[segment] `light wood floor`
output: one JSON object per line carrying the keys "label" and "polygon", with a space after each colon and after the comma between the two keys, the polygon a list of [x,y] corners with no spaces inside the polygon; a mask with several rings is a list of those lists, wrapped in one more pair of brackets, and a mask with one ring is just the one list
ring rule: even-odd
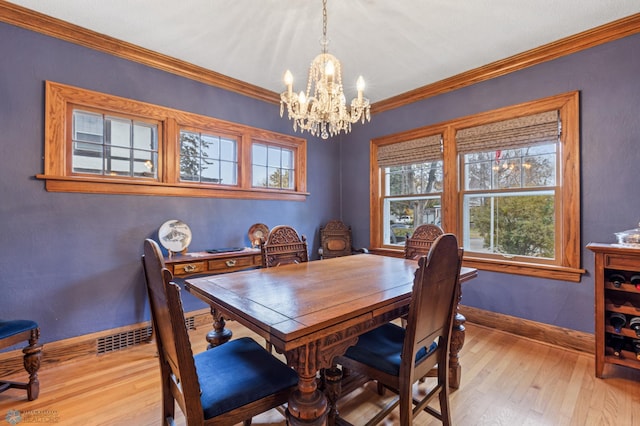
{"label": "light wood floor", "polygon": [[[614,366],[606,366],[606,379],[596,379],[594,375],[594,358],[589,355],[539,343],[467,323],[466,341],[461,356],[463,371],[461,387],[451,395],[453,425],[474,425],[610,425],[629,426],[640,425],[640,371]],[[13,389],[0,394],[0,424],[5,424],[5,417],[10,410],[20,410],[25,425],[29,421],[49,424],[56,420],[58,425],[160,425],[160,401],[159,376],[154,343],[89,359],[40,369],[41,392],[38,401],[28,402],[23,391]],[[376,394],[373,386],[368,386],[342,400],[339,409],[342,416],[357,426],[385,401]],[[283,418],[276,410],[254,418],[254,425],[285,425]],[[190,332],[194,352],[204,350],[206,329],[202,328]],[[416,425],[435,425],[439,423],[423,412],[416,420]],[[235,336],[250,334],[234,322],[228,322]],[[396,412],[385,423],[394,426],[399,420]]]}

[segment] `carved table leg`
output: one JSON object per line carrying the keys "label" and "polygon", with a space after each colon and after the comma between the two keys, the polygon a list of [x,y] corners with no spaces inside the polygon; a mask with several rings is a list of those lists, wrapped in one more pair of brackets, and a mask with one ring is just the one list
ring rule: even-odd
{"label": "carved table leg", "polygon": [[206,339],[209,343],[207,350],[225,343],[231,339],[232,335],[232,331],[225,328],[226,323],[224,319],[221,314],[218,314],[217,310],[212,306],[211,311],[214,321],[213,325],[214,329],[207,334]]}
{"label": "carved table leg", "polygon": [[303,375],[299,369],[298,372],[299,377],[298,388],[291,395],[288,402],[287,415],[287,423],[291,426],[317,426],[326,425],[327,415],[327,400],[324,394],[317,389],[316,373]]}
{"label": "carved table leg", "polygon": [[449,359],[450,373],[449,384],[450,388],[456,389],[460,387],[461,373],[461,366],[459,362],[459,353],[464,344],[465,336],[465,330],[464,323],[466,322],[466,318],[461,313],[456,313],[452,330],[452,333],[450,345],[450,354]]}
{"label": "carved table leg", "polygon": [[42,347],[43,346],[38,344],[39,334],[39,328],[31,330],[31,335],[29,341],[29,346],[25,347],[22,352],[24,353],[24,368],[29,374],[29,380],[26,386],[28,400],[31,401],[37,399],[39,395],[39,381],[37,373],[40,366]]}
{"label": "carved table leg", "polygon": [[329,425],[335,425],[339,415],[336,405],[341,393],[342,370],[335,366],[324,370],[324,391],[329,403],[328,422]]}

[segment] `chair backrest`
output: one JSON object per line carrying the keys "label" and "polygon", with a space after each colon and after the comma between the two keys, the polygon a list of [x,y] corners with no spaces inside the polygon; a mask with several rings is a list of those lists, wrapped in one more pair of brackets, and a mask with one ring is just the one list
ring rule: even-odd
{"label": "chair backrest", "polygon": [[351,255],[353,251],[352,248],[352,236],[351,227],[338,220],[330,220],[324,227],[320,227],[320,239],[321,257],[324,259]]}
{"label": "chair backrest", "polygon": [[439,226],[431,224],[426,224],[418,226],[414,231],[413,235],[405,240],[405,244],[404,257],[407,259],[417,259],[418,257],[427,255],[434,241],[440,236],[444,234],[444,231]]}
{"label": "chair backrest", "polygon": [[151,309],[152,322],[154,327],[160,363],[163,392],[163,398],[167,398],[170,393],[178,403],[189,423],[189,419],[203,418],[203,410],[200,398],[200,389],[192,351],[185,322],[179,286],[172,282],[172,273],[165,268],[163,256],[157,242],[147,238],[144,243],[144,250],[143,263]]}
{"label": "chair backrest", "polygon": [[271,267],[286,264],[308,262],[308,249],[305,236],[299,236],[298,232],[292,227],[284,225],[280,225],[273,228],[269,233],[266,239],[261,245],[261,249],[263,260],[263,267]]}
{"label": "chair backrest", "polygon": [[[444,234],[436,239],[428,255],[420,258],[415,276],[411,301],[407,320],[406,333],[403,350],[403,358],[400,375],[412,373],[409,377],[423,377],[437,362],[439,371],[443,370],[448,371],[448,354],[452,326],[458,300],[459,290],[459,277],[463,251],[458,245],[457,238],[452,234]],[[428,358],[429,362],[417,365],[410,361],[416,359],[416,353],[425,347],[429,348],[435,340],[438,344],[438,354]]]}

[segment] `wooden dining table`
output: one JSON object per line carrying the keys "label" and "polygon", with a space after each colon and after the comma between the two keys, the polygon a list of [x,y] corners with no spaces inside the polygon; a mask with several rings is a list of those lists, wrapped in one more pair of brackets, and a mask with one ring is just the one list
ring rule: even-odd
{"label": "wooden dining table", "polygon": [[[290,397],[287,410],[288,423],[292,425],[325,425],[329,407],[325,394],[318,389],[316,376],[320,370],[332,368],[334,357],[344,354],[347,348],[355,344],[359,335],[390,321],[406,315],[408,311],[417,261],[369,254],[362,254],[324,260],[189,279],[185,283],[186,290],[210,305],[214,321],[214,344],[222,344],[232,336],[225,326],[225,320],[233,319],[264,338],[280,353],[284,355],[289,366],[297,371],[299,378],[298,388]],[[477,270],[463,267],[460,282],[476,277]],[[464,337],[457,336],[456,351],[461,348]],[[454,368],[460,369],[456,352]],[[452,350],[456,340],[452,336]]]}

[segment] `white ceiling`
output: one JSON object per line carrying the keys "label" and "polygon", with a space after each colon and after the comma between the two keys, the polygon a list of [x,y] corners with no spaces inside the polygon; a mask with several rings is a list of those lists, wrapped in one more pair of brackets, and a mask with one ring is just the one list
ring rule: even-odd
{"label": "white ceiling", "polygon": [[[367,82],[366,97],[376,102],[589,29],[640,12],[640,0],[328,0],[328,25],[329,51],[342,62],[343,82],[348,97],[354,96],[356,78],[361,73]],[[289,68],[294,74],[294,91],[305,87],[309,63],[321,50],[319,41],[322,34],[322,0],[12,0],[11,2],[63,20],[276,92],[284,90],[282,75]]]}

